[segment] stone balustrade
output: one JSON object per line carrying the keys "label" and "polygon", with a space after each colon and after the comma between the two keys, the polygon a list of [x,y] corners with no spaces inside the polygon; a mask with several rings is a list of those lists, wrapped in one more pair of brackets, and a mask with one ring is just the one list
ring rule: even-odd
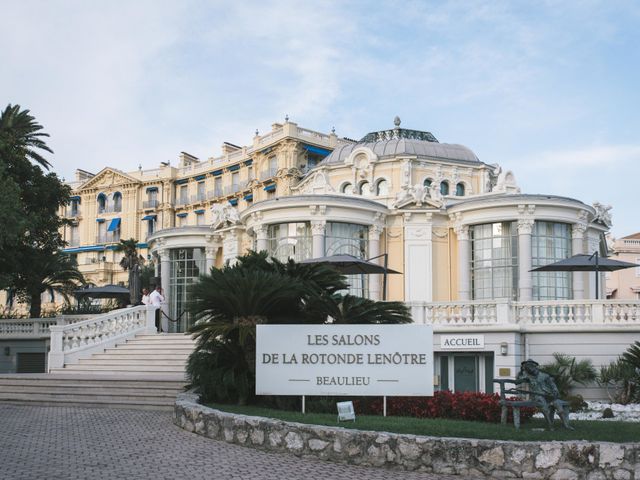
{"label": "stone balustrade", "polygon": [[91,317],[90,315],[63,315],[58,317],[46,318],[10,319],[0,319],[0,339],[37,339],[48,338],[50,335],[50,327],[57,325],[66,325],[85,320]]}
{"label": "stone balustrade", "polygon": [[102,351],[130,338],[139,333],[146,333],[151,334],[156,332],[155,321],[155,307],[142,305],[134,307],[116,310],[87,320],[67,325],[56,325],[50,326],[51,336],[51,343],[49,355],[49,369],[56,368],[62,368],[65,364],[74,362],[82,358],[87,358],[94,354]]}
{"label": "stone balustrade", "polygon": [[640,327],[640,301],[596,300],[559,300],[554,301],[519,302],[509,301],[423,302],[408,302],[415,322],[434,325],[434,330],[475,326],[491,326],[523,331],[549,328],[554,329],[569,328],[573,326],[591,326],[600,327],[635,326]]}

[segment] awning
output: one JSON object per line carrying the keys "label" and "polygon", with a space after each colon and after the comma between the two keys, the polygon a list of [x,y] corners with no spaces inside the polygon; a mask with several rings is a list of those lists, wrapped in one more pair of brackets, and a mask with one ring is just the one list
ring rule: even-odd
{"label": "awning", "polygon": [[175,216],[182,218],[187,217],[188,213],[179,213]]}
{"label": "awning", "polygon": [[206,175],[199,175],[195,177],[194,176],[194,180],[199,181],[204,180],[206,177]]}
{"label": "awning", "polygon": [[302,145],[303,148],[308,151],[317,154],[324,156],[327,156],[332,152],[329,150],[318,147],[307,145]]}
{"label": "awning", "polygon": [[205,211],[204,209],[197,209],[199,210],[195,210],[194,213],[198,214],[202,214],[206,212]]}
{"label": "awning", "polygon": [[102,246],[85,246],[81,247],[78,247],[62,249],[64,253],[77,253],[81,252],[98,251],[104,251],[106,247]]}
{"label": "awning", "polygon": [[253,194],[247,194],[249,195],[245,195],[244,198],[247,201],[252,201],[253,199]]}
{"label": "awning", "polygon": [[107,230],[108,232],[112,232],[117,230],[119,228],[121,219],[119,218],[115,218],[113,219],[112,219]]}
{"label": "awning", "polygon": [[236,171],[240,169],[240,165],[238,164],[228,167],[228,169],[231,173],[232,172]]}
{"label": "awning", "polygon": [[146,192],[152,192],[156,191],[156,192],[158,191],[158,187],[148,187],[147,189],[146,187]]}
{"label": "awning", "polygon": [[219,176],[223,174],[223,170],[221,169],[219,170],[214,171],[210,174],[213,176]]}
{"label": "awning", "polygon": [[80,202],[81,201],[81,197],[76,195],[77,196],[71,196],[70,199],[72,201],[76,201]]}
{"label": "awning", "polygon": [[101,223],[105,222],[105,219],[101,218],[96,218],[96,222],[99,223]]}
{"label": "awning", "polygon": [[251,159],[250,159],[244,162],[245,167],[246,166],[249,166],[253,164],[253,160]]}
{"label": "awning", "polygon": [[147,221],[151,220],[155,221],[157,217],[157,215],[147,215],[142,218],[143,221]]}
{"label": "awning", "polygon": [[179,185],[180,184],[184,184],[188,182],[188,179],[179,179],[181,180],[177,180],[176,179],[175,184]]}
{"label": "awning", "polygon": [[265,186],[263,189],[268,192],[270,191],[274,191],[276,190],[276,186],[275,184],[272,184]]}
{"label": "awning", "polygon": [[238,200],[236,199],[231,199],[230,201],[229,199],[229,204],[233,206],[237,206],[238,202]]}

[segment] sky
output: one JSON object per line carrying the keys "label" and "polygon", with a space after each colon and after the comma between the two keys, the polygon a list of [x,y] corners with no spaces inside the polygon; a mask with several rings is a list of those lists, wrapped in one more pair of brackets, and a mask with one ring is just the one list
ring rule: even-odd
{"label": "sky", "polygon": [[176,162],[181,150],[202,158],[220,155],[222,141],[249,146],[256,129],[264,133],[287,116],[299,126],[357,139],[369,132],[391,128],[396,114],[402,119],[402,127],[432,132],[440,142],[466,144],[482,161],[514,172],[523,193],[553,194],[612,205],[613,233],[617,238],[640,231],[640,3],[633,1],[357,1],[252,1],[138,0],[66,1],[0,0],[3,22],[0,37],[0,108],[10,103],[27,107],[50,135],[53,170],[66,179],[72,179],[76,168],[97,172],[107,165],[127,171],[156,168],[162,160]]}

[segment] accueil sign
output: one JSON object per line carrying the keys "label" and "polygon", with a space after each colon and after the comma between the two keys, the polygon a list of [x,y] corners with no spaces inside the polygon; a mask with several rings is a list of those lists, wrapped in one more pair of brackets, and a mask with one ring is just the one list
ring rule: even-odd
{"label": "accueil sign", "polygon": [[258,325],[256,344],[256,395],[319,395],[352,396],[433,396],[433,336],[432,327],[428,325]]}
{"label": "accueil sign", "polygon": [[484,349],[484,335],[441,335],[440,340],[440,346],[442,350],[453,350],[476,349]]}

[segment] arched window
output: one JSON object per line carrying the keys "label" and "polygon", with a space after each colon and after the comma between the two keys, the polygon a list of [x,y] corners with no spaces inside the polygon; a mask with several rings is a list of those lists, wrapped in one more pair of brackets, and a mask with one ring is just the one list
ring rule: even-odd
{"label": "arched window", "polygon": [[351,183],[347,183],[349,182],[343,184],[340,191],[342,192],[340,193],[351,193],[351,189],[352,187]]}
{"label": "arched window", "polygon": [[120,192],[116,192],[113,197],[113,200],[114,212],[121,212],[122,210],[122,195]]}
{"label": "arched window", "polygon": [[100,193],[97,198],[98,210],[98,214],[104,213],[106,210],[106,197],[104,193]]}
{"label": "arched window", "polygon": [[358,193],[363,196],[370,196],[371,194],[371,186],[369,182],[367,181],[363,181],[359,186]]}
{"label": "arched window", "polygon": [[445,195],[449,195],[449,185],[447,181],[442,181],[440,184],[440,192],[443,196]]}
{"label": "arched window", "polygon": [[423,186],[429,189],[432,184],[432,180],[428,178],[425,178],[423,182]]}
{"label": "arched window", "polygon": [[458,183],[456,186],[456,196],[464,196],[465,194],[465,187],[463,183]]}
{"label": "arched window", "polygon": [[377,182],[376,187],[376,196],[387,196],[389,193],[389,185],[387,181],[388,180],[382,179]]}

